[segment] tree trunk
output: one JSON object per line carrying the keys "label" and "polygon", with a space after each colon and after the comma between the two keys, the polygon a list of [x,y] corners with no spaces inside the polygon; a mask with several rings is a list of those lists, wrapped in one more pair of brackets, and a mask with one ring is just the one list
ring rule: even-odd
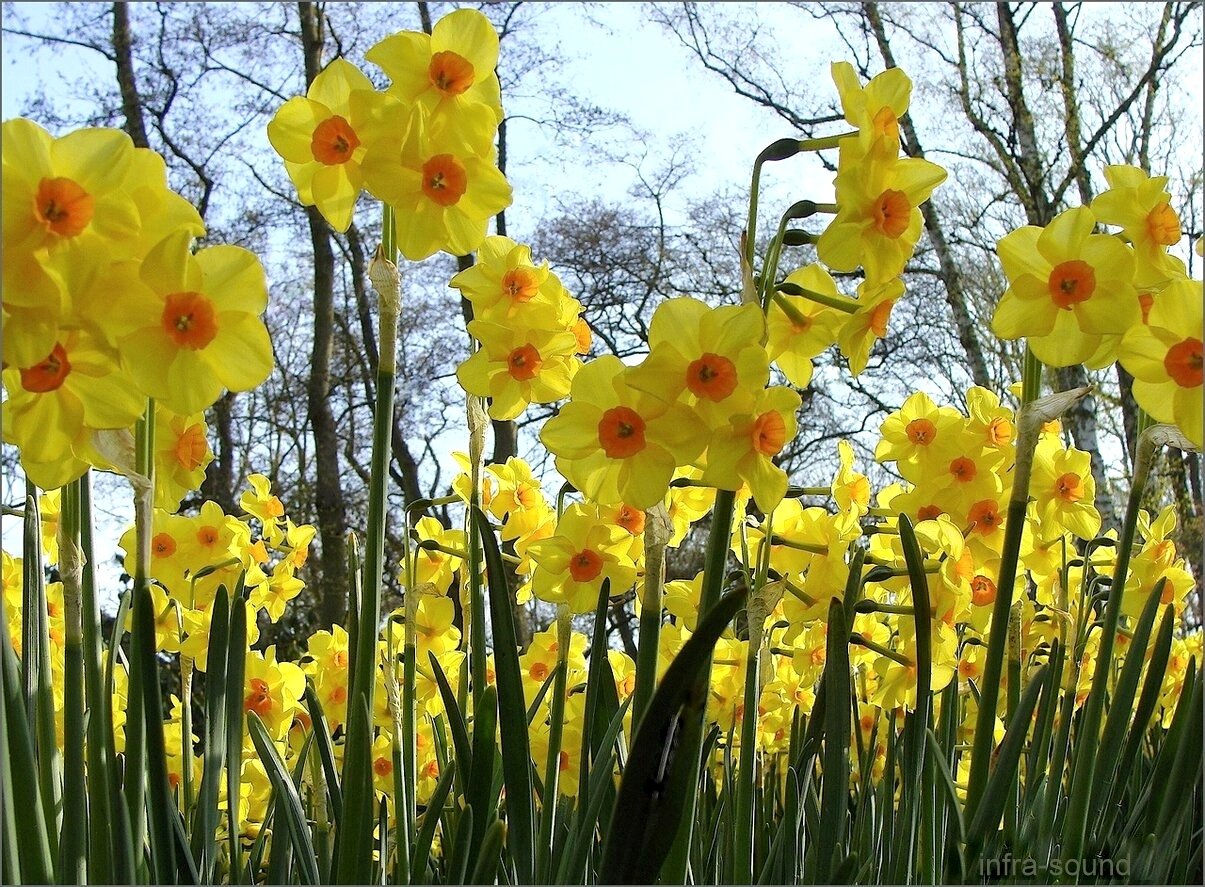
{"label": "tree trunk", "polygon": [[145,124],[142,112],[142,102],[138,91],[131,50],[131,37],[127,3],[117,2],[112,4],[113,12],[113,32],[112,41],[117,71],[117,77],[122,105],[122,110],[126,123],[124,128],[137,147],[145,148],[149,147]]}
{"label": "tree trunk", "polygon": [[[341,621],[346,611],[347,586],[346,506],[342,489],[338,432],[330,406],[331,374],[330,370],[334,325],[334,257],[328,225],[317,208],[311,206],[306,209],[313,250],[314,271],[312,367],[307,385],[309,420],[314,440],[316,468],[315,491],[315,508],[321,545],[319,588],[320,616],[323,625],[329,626]],[[299,12],[307,87],[321,71],[324,36],[322,14],[315,3],[299,2]]]}

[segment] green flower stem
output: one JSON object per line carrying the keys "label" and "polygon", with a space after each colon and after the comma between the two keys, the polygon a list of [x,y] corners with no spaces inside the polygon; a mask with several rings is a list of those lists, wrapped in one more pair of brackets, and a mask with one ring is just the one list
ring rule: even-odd
{"label": "green flower stem", "polygon": [[181,653],[180,658],[181,680],[181,743],[182,753],[185,764],[182,768],[182,811],[186,823],[190,822],[194,803],[193,768],[187,764],[193,757],[195,750],[192,745],[192,704],[194,673],[194,662],[191,656]]}
{"label": "green flower stem", "polygon": [[857,136],[857,130],[832,136],[801,140],[797,143],[799,152],[813,152],[840,147],[841,141],[848,138]]}
{"label": "green flower stem", "polygon": [[91,835],[89,849],[90,880],[94,883],[113,883],[116,879],[114,864],[116,841],[112,825],[113,803],[119,788],[112,723],[111,698],[105,691],[102,662],[102,646],[100,613],[96,591],[91,488],[91,474],[89,470],[78,480],[79,528],[82,565],[81,578],[81,611],[86,705],[88,712],[86,757]]}
{"label": "green flower stem", "polygon": [[468,554],[469,624],[469,656],[473,699],[475,712],[487,685],[486,610],[486,591],[482,574],[483,570],[481,530],[478,521],[471,519],[475,510],[484,512],[481,499],[481,475],[485,462],[484,449],[485,432],[490,423],[481,398],[469,394],[466,405],[470,437],[471,489],[470,507],[466,513]]}
{"label": "green flower stem", "polygon": [[[859,613],[868,613],[875,612],[888,614],[914,616],[915,608],[910,605],[898,605],[882,603],[869,599],[865,599],[858,602],[855,606],[855,611]],[[930,608],[930,618],[936,619],[936,608]]]}
{"label": "green flower stem", "polygon": [[1024,398],[1036,396],[1041,367],[1027,350],[1025,379],[1030,383],[1023,386],[1022,406],[1017,415],[1017,435],[1013,482],[1005,525],[1000,568],[987,648],[969,777],[965,812],[967,821],[972,822],[987,782],[991,761],[994,725],[1007,643],[1008,625],[1018,567],[1022,534],[1024,530],[1034,456],[1040,430],[1045,421],[1058,415],[1077,399],[1087,393],[1087,389],[1057,394],[1043,400],[1044,407]]}
{"label": "green flower stem", "polygon": [[343,774],[345,795],[344,818],[337,836],[337,861],[333,875],[337,883],[365,883],[370,879],[375,815],[370,764],[375,687],[376,649],[380,620],[389,462],[396,370],[397,329],[401,295],[397,269],[393,260],[396,255],[392,209],[384,208],[383,241],[370,266],[369,277],[379,297],[379,355],[369,492],[367,536],[364,557],[364,574],[353,658],[354,663],[347,712],[348,730]]}
{"label": "green flower stem", "polygon": [[[700,622],[715,607],[721,597],[735,505],[736,491],[718,490],[712,516],[712,523],[705,558],[704,577],[701,590],[699,609]],[[669,854],[662,868],[661,883],[666,884],[685,883],[699,792],[690,790],[686,795],[681,824]],[[683,747],[677,752],[696,762],[696,770],[702,763],[702,750],[704,731],[699,730],[689,747]],[[707,667],[702,670],[701,679],[706,684],[710,679],[710,655]],[[705,713],[705,709],[698,714],[701,719]]]}
{"label": "green flower stem", "polygon": [[[905,667],[913,667],[916,663],[904,655],[877,643],[856,632],[850,635],[850,642],[859,645],[890,659]],[[905,608],[908,613],[912,614],[912,608]]]}
{"label": "green flower stem", "polygon": [[[63,586],[64,616],[64,767],[63,802],[65,811],[83,811],[87,805],[85,781],[84,746],[85,731],[82,608],[82,563],[78,541],[80,525],[78,484],[74,482],[63,488],[58,533],[60,578]],[[72,817],[65,817],[60,843],[59,878],[64,882],[84,883],[88,878],[88,830]]]}
{"label": "green flower stem", "polygon": [[1100,738],[1100,729],[1107,683],[1113,665],[1112,656],[1121,604],[1128,572],[1142,497],[1155,456],[1162,444],[1159,426],[1152,426],[1140,434],[1137,446],[1129,499],[1117,551],[1117,557],[1105,610],[1091,688],[1085,704],[1074,756],[1068,813],[1063,832],[1064,840],[1063,859],[1078,858],[1083,849],[1092,783]]}
{"label": "green flower stem", "polygon": [[[766,638],[765,623],[781,594],[781,589],[775,595],[767,587],[771,546],[763,545],[758,548],[758,561],[752,585],[753,589],[746,606],[748,634],[739,757],[736,779],[736,796],[732,874],[735,883],[750,884],[754,882],[754,840],[756,815],[755,788],[758,765],[757,739],[758,706],[761,690],[761,664]],[[767,529],[773,524],[772,511],[765,520]]]}
{"label": "green flower stem", "polygon": [[775,287],[775,292],[787,295],[799,296],[827,307],[849,314],[855,314],[860,307],[857,301],[844,296],[834,296],[801,287],[796,284],[786,282],[782,282]]}
{"label": "green flower stem", "polygon": [[[540,819],[540,831],[536,857],[536,870],[540,883],[551,883],[553,876],[552,866],[553,832],[560,792],[559,784],[560,760],[563,733],[568,661],[572,629],[572,614],[567,604],[559,604],[556,623],[558,645],[556,670],[550,703],[549,734],[543,786],[543,802]],[[583,754],[588,745],[588,738],[583,736],[582,743]]]}
{"label": "green flower stem", "polygon": [[655,522],[659,520],[650,509],[646,514],[644,533],[645,571],[639,624],[635,681],[632,706],[634,724],[639,722],[655,690],[660,635],[662,623],[665,543],[668,537],[662,532],[664,525]]}

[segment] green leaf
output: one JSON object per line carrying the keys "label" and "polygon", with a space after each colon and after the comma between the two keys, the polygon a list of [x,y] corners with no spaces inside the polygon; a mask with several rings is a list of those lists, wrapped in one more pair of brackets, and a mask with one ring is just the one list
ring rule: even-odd
{"label": "green leaf", "polygon": [[1134,702],[1145,661],[1145,653],[1166,582],[1166,578],[1160,578],[1146,602],[1127,649],[1121,672],[1113,689],[1099,747],[1099,759],[1094,770],[1094,777],[1089,804],[1089,822],[1097,822],[1102,805],[1115,777],[1118,758],[1128,724],[1134,709]]}
{"label": "green leaf", "polygon": [[463,795],[466,791],[464,781],[472,767],[473,753],[466,724],[455,694],[438,659],[432,651],[427,651],[437,686],[443,700],[447,722],[451,731],[455,756],[462,776],[457,779],[458,792]]}
{"label": "green leaf", "polygon": [[1043,667],[1026,688],[1019,705],[1011,718],[985,789],[982,800],[973,817],[967,833],[967,871],[972,870],[979,857],[989,832],[994,832],[1000,821],[1010,789],[1018,776],[1018,764],[1033,713],[1048,665]]}
{"label": "green leaf", "polygon": [[442,771],[431,796],[418,831],[412,859],[411,872],[413,883],[421,883],[425,876],[436,829],[440,821],[440,817],[452,786],[457,763],[454,759],[448,762]]}
{"label": "green leaf", "polygon": [[616,746],[631,700],[625,700],[608,725],[602,746],[602,753],[596,758],[588,775],[588,791],[585,783],[579,783],[579,797],[589,797],[588,804],[579,810],[572,827],[568,848],[562,856],[554,884],[584,883],[588,855],[593,843],[594,834],[603,804],[607,796],[605,790],[611,783],[617,751]]}
{"label": "green leaf", "polygon": [[142,711],[146,749],[145,773],[149,804],[153,813],[148,811],[150,850],[156,879],[161,883],[172,883],[178,875],[176,845],[170,818],[179,816],[168,779],[158,665],[155,656],[155,620],[149,587],[135,588],[134,616],[131,655],[141,669]]}
{"label": "green leaf", "polygon": [[446,857],[448,869],[445,884],[465,884],[470,860],[469,845],[472,835],[474,814],[471,807],[466,807],[462,811],[457,823],[455,838],[450,852]]}
{"label": "green leaf", "polygon": [[311,720],[312,730],[315,736],[333,823],[338,827],[342,817],[342,793],[335,764],[333,744],[324,711],[311,682],[307,681],[305,696],[305,703]]}
{"label": "green leaf", "polygon": [[927,575],[924,569],[924,559],[909,516],[901,514],[898,519],[901,546],[908,572],[915,628],[916,708],[906,715],[904,733],[904,758],[901,776],[901,811],[905,819],[905,845],[897,861],[894,880],[912,880],[915,852],[920,842],[919,812],[923,793],[926,732],[931,726],[932,696],[931,609]]}
{"label": "green leaf", "polygon": [[[3,685],[0,701],[0,765],[3,769],[3,802],[6,819],[6,838],[10,828],[15,828],[15,840],[5,842],[5,872],[19,863],[20,883],[46,884],[55,880],[47,827],[43,812],[33,748],[33,740],[26,717],[19,666],[7,628],[0,632],[0,647]],[[20,827],[16,827],[16,811],[21,811]],[[16,879],[5,883],[19,883]]]}
{"label": "green leaf", "polygon": [[300,798],[291,776],[277,750],[272,739],[256,712],[251,712],[248,722],[251,739],[277,795],[277,815],[284,814],[287,833],[295,854],[298,872],[303,884],[319,884],[317,860]]}
{"label": "green leaf", "polygon": [[467,788],[467,801],[474,811],[475,829],[469,847],[469,855],[475,858],[482,845],[487,828],[497,817],[498,795],[493,792],[496,749],[495,741],[498,711],[497,688],[490,684],[484,689],[477,702],[477,707],[474,713],[470,778]]}
{"label": "green leaf", "polygon": [[192,835],[193,854],[206,883],[212,880],[217,854],[216,831],[220,814],[218,805],[221,775],[227,750],[226,696],[229,689],[227,680],[228,638],[230,626],[230,608],[226,586],[221,584],[212,604],[207,656],[208,670],[206,677],[203,771],[195,808]]}
{"label": "green leaf", "polygon": [[495,876],[499,863],[500,852],[506,833],[505,823],[501,820],[495,819],[486,830],[477,855],[477,859],[471,878],[467,883],[478,885],[495,884]]}
{"label": "green leaf", "polygon": [[241,573],[232,596],[230,616],[230,629],[227,648],[225,718],[226,724],[227,822],[230,868],[236,874],[241,868],[241,853],[239,845],[240,823],[238,819],[245,705],[244,686],[247,646],[246,602],[242,595],[243,579]]}
{"label": "green leaf", "polygon": [[824,765],[821,793],[820,826],[816,847],[816,881],[822,883],[829,881],[835,860],[844,856],[844,839],[848,826],[849,788],[849,756],[851,679],[845,611],[842,602],[835,598],[830,602],[825,667],[826,699],[823,713]]}
{"label": "green leaf", "polygon": [[533,880],[535,840],[529,737],[514,620],[502,557],[488,519],[480,509],[473,508],[472,519],[479,532],[485,561],[494,649],[504,780],[506,790],[509,837],[508,846],[515,863],[517,878],[523,884]]}
{"label": "green leaf", "polygon": [[723,597],[706,616],[668,668],[636,731],[631,752],[620,785],[614,813],[607,832],[599,878],[602,883],[654,883],[681,825],[686,796],[696,794],[698,759],[689,751],[699,746],[707,687],[704,672],[718,638],[745,601],[748,589],[742,588]]}

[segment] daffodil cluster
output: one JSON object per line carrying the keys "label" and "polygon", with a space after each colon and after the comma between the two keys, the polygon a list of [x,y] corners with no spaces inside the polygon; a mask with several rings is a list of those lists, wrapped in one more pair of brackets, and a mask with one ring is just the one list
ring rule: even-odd
{"label": "daffodil cluster", "polygon": [[212,246],[194,253],[192,243],[206,231],[194,207],[168,188],[164,160],[152,150],[136,148],[125,133],[111,129],[81,129],[57,138],[29,120],[16,119],[3,123],[3,241],[4,437],[18,447],[25,474],[43,489],[55,489],[82,475],[90,465],[128,470],[129,431],[145,410],[148,397],[157,401],[156,424],[164,428],[166,440],[157,453],[167,474],[160,504],[174,509],[184,491],[196,489],[208,457],[202,413],[224,390],[247,391],[265,380],[273,365],[270,341],[260,317],[268,303],[264,273],[254,254],[233,246]]}
{"label": "daffodil cluster", "polygon": [[283,160],[303,205],[314,206],[335,230],[346,231],[362,189],[392,207],[398,248],[407,259],[422,260],[441,250],[464,256],[480,247],[489,219],[511,203],[511,188],[497,167],[494,137],[503,115],[497,74],[499,37],[486,17],[474,9],[452,11],[435,24],[432,33],[400,32],[381,40],[364,56],[388,75],[392,84],[381,93],[355,65],[343,58],[332,61],[310,83],[306,96],[291,99],[280,108],[267,129],[270,142]]}
{"label": "daffodil cluster", "polygon": [[[1024,226],[1000,240],[997,251],[1010,285],[995,310],[992,328],[1004,340],[1025,337],[1033,354],[1048,366],[1059,367],[1082,363],[1097,370],[1118,361],[1134,377],[1133,394],[1139,406],[1158,421],[1177,425],[1191,442],[1202,446],[1202,282],[1187,277],[1184,263],[1168,251],[1183,239],[1180,221],[1172,206],[1165,176],[1152,177],[1133,166],[1113,165],[1103,171],[1109,187],[1088,205],[1065,210],[1044,227]],[[1121,229],[1115,233],[1094,233],[1104,226]]]}
{"label": "daffodil cluster", "polygon": [[591,338],[588,324],[580,317],[582,305],[570,295],[546,262],[538,266],[533,263],[530,248],[498,235],[484,240],[474,265],[453,277],[450,283],[472,305],[473,317],[467,327],[478,348],[457,370],[457,377],[466,393],[489,399],[489,415],[497,420],[516,419],[530,403],[551,403],[565,397],[581,364],[577,356],[588,351]]}

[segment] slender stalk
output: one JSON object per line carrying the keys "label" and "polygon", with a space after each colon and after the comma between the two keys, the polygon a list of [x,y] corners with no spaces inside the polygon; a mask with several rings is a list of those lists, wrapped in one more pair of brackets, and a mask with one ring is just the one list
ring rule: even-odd
{"label": "slender stalk", "polygon": [[74,813],[70,818],[65,817],[60,843],[59,877],[63,882],[85,883],[88,879],[88,830],[80,821],[89,822],[85,814],[89,800],[85,785],[84,741],[85,735],[83,639],[82,618],[82,556],[78,543],[80,524],[78,483],[73,482],[62,490],[60,519],[58,528],[59,572],[63,587],[64,615],[64,769],[63,799],[64,809]]}
{"label": "slender stalk", "polygon": [[633,722],[638,723],[646,708],[655,688],[662,618],[662,594],[665,575],[664,555],[670,531],[668,514],[662,502],[645,512],[644,535],[645,572],[636,662],[636,681],[632,706]]}
{"label": "slender stalk", "polygon": [[[551,883],[553,873],[552,869],[553,831],[560,794],[559,782],[561,749],[563,734],[568,658],[571,639],[572,615],[566,603],[558,606],[557,623],[557,668],[550,702],[549,733],[543,788],[543,807],[541,812],[539,841],[537,846],[536,871],[541,883]],[[582,737],[583,750],[588,746],[588,737]]]}
{"label": "slender stalk", "polygon": [[89,867],[90,880],[95,883],[110,883],[116,880],[115,864],[116,840],[112,817],[114,799],[118,797],[119,787],[112,723],[111,696],[106,692],[102,664],[102,646],[100,613],[96,591],[91,488],[91,474],[89,470],[77,481],[81,567],[81,613],[86,707],[88,711],[86,756],[90,822]]}
{"label": "slender stalk", "polygon": [[[722,591],[735,504],[736,491],[718,490],[712,514],[712,523],[705,558],[704,576],[700,597],[699,614],[701,621],[718,602]],[[669,854],[662,868],[662,884],[684,884],[688,866],[699,791],[689,791],[686,795],[682,821]],[[702,762],[702,749],[705,730],[699,730],[691,744],[678,752],[696,762],[696,773]],[[708,665],[700,674],[705,685],[710,680],[710,655]],[[703,717],[705,712],[700,710],[699,717]]]}
{"label": "slender stalk", "polygon": [[487,656],[485,627],[486,617],[485,589],[482,577],[481,537],[478,522],[472,519],[473,510],[481,510],[481,475],[484,465],[484,451],[485,431],[489,421],[481,398],[469,395],[466,404],[470,436],[471,490],[470,508],[466,511],[468,551],[467,564],[468,568],[469,616],[469,658],[474,703],[479,702],[487,684]]}
{"label": "slender stalk", "polygon": [[[1088,389],[1075,389],[1023,404],[1017,415],[1018,433],[1016,443],[1013,482],[1005,525],[1000,570],[989,635],[970,768],[966,805],[967,821],[972,821],[986,784],[990,767],[994,725],[1007,643],[1008,625],[1019,561],[1022,534],[1024,529],[1034,455],[1041,426],[1088,393]],[[1023,397],[1036,394],[1036,379],[1040,377],[1040,368],[1033,369],[1036,359],[1027,351],[1025,377],[1031,384],[1023,389]]]}
{"label": "slender stalk", "polygon": [[801,287],[792,283],[782,282],[773,289],[777,293],[799,296],[847,314],[855,314],[860,307],[858,301],[842,296],[834,296]]}
{"label": "slender stalk", "polygon": [[48,607],[42,560],[41,525],[37,489],[27,478],[23,549],[23,577],[24,581],[22,643],[23,687],[28,723],[33,733],[41,802],[43,806],[52,858],[57,859],[61,819],[61,763],[56,736],[50,652]]}
{"label": "slender stalk", "polygon": [[1091,790],[1100,738],[1100,728],[1108,678],[1113,666],[1113,649],[1123,593],[1127,578],[1142,496],[1155,456],[1162,442],[1158,426],[1151,426],[1139,436],[1128,504],[1117,550],[1117,557],[1105,610],[1092,684],[1085,706],[1074,755],[1069,806],[1063,832],[1065,838],[1063,859],[1079,858],[1083,848]]}
{"label": "slender stalk", "polygon": [[354,670],[348,702],[348,731],[344,769],[345,790],[345,818],[337,839],[337,861],[334,874],[339,883],[364,883],[370,876],[375,815],[369,762],[375,693],[376,647],[379,630],[384,564],[384,545],[396,371],[397,329],[400,306],[400,282],[393,258],[396,254],[392,209],[384,207],[384,243],[379,247],[368,272],[379,299],[380,335],[369,493],[367,538],[364,555],[364,576],[355,643]]}

